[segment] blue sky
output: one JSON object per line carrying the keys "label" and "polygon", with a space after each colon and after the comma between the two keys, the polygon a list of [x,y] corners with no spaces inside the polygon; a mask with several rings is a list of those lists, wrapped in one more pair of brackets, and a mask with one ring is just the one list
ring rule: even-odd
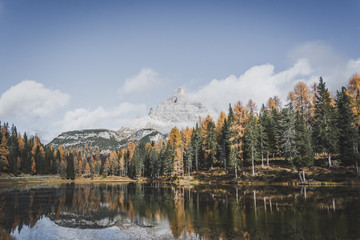
{"label": "blue sky", "polygon": [[[352,73],[360,71],[360,23],[359,19],[360,1],[162,1],[46,1],[0,0],[0,110],[0,119],[17,125],[20,131],[31,131],[49,140],[58,133],[69,129],[102,127],[118,129],[134,116],[145,114],[160,101],[168,97],[176,87],[185,87],[196,99],[219,111],[230,102],[241,100],[246,102],[250,96],[260,104],[273,95],[280,95],[283,99],[296,82],[300,80],[311,83],[323,75],[332,91],[346,84]],[[258,94],[252,84],[259,84],[262,88]],[[219,88],[222,95],[216,94]],[[52,100],[43,103],[48,97]]]}

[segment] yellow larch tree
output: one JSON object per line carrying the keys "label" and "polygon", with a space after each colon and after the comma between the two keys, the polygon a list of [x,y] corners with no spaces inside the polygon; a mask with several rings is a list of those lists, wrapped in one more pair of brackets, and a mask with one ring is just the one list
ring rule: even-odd
{"label": "yellow larch tree", "polygon": [[183,145],[183,152],[184,160],[186,163],[188,174],[190,174],[191,168],[191,164],[188,157],[190,150],[190,144],[192,132],[192,129],[191,129],[187,127],[181,131],[181,137]]}
{"label": "yellow larch tree", "polygon": [[8,143],[8,141],[6,137],[6,128],[3,128],[2,131],[2,136],[0,146],[0,158],[1,170],[6,171],[7,171],[9,167],[9,163],[8,158],[10,154]]}
{"label": "yellow larch tree", "polygon": [[120,176],[124,176],[125,174],[125,149],[121,149],[119,155],[119,166]]}
{"label": "yellow larch tree", "polygon": [[349,81],[348,88],[348,92],[351,97],[352,101],[352,110],[356,119],[356,125],[359,126],[360,126],[360,75],[356,73],[354,74],[353,74]]}
{"label": "yellow larch tree", "polygon": [[227,115],[222,111],[219,116],[218,121],[217,119],[215,130],[216,128],[216,132],[218,136],[221,135],[222,130],[225,120],[227,120]]}
{"label": "yellow larch tree", "polygon": [[248,119],[248,114],[246,108],[245,109],[240,101],[235,104],[234,109],[234,118],[233,123],[230,129],[232,135],[230,139],[231,143],[231,149],[234,153],[234,159],[232,159],[236,177],[237,179],[237,169],[239,165],[239,161],[243,161],[244,143],[244,137],[246,126]]}
{"label": "yellow larch tree", "polygon": [[34,157],[32,155],[31,160],[31,173],[34,174],[36,173],[36,166]]}
{"label": "yellow larch tree", "polygon": [[110,164],[110,168],[112,176],[113,175],[117,175],[119,171],[119,160],[118,156],[119,157],[116,151],[112,151],[110,154],[109,158]]}
{"label": "yellow larch tree", "polygon": [[277,105],[274,99],[274,98],[271,97],[271,99],[270,97],[267,103],[267,107],[268,111],[269,111],[271,112],[274,108],[277,112],[279,110]]}
{"label": "yellow larch tree", "polygon": [[173,127],[169,134],[169,141],[174,148],[174,174],[178,177],[179,177],[184,175],[183,162],[183,146],[181,133],[177,127]]}
{"label": "yellow larch tree", "polygon": [[128,146],[129,157],[128,162],[129,160],[129,166],[130,166],[135,150],[135,144],[132,142],[130,142]]}
{"label": "yellow larch tree", "polygon": [[309,87],[303,82],[300,81],[300,82],[296,84],[294,88],[294,92],[292,97],[294,98],[294,106],[295,110],[300,112],[304,116],[307,121],[309,121],[314,112],[312,100],[313,100],[313,93]]}
{"label": "yellow larch tree", "polygon": [[[256,114],[256,113],[258,109],[258,108],[255,102],[251,99],[249,99],[248,104],[247,102],[246,108],[249,114]],[[274,102],[275,107],[278,107],[275,101],[275,100],[272,99],[273,104]]]}

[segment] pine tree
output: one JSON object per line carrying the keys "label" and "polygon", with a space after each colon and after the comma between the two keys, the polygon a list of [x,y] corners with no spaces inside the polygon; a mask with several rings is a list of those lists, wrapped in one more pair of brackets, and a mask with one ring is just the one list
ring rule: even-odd
{"label": "pine tree", "polygon": [[216,137],[215,126],[213,121],[209,121],[207,124],[206,129],[206,135],[203,137],[204,141],[204,145],[203,150],[205,154],[205,166],[208,168],[212,169],[214,165],[215,163],[216,165],[216,155],[217,151]]}
{"label": "pine tree", "polygon": [[246,148],[247,156],[251,158],[252,170],[252,174],[254,177],[255,173],[255,158],[257,157],[258,153],[257,149],[258,141],[258,132],[259,132],[257,116],[255,115],[256,107],[255,103],[250,99],[248,104],[247,105],[248,114],[249,118],[248,122],[246,124],[246,128],[244,138],[245,136],[245,144]]}
{"label": "pine tree", "polygon": [[173,175],[174,167],[174,148],[171,143],[172,142],[168,141],[164,150],[163,157],[162,155],[163,161],[163,172],[164,172],[166,176]]}
{"label": "pine tree", "polygon": [[218,159],[222,162],[224,169],[226,175],[227,173],[227,166],[228,158],[227,154],[228,150],[228,138],[227,138],[229,131],[227,119],[224,119],[224,123],[221,130],[220,134],[218,136]]}
{"label": "pine tree", "polygon": [[321,77],[320,78],[319,83],[316,88],[315,99],[315,107],[313,125],[313,132],[312,136],[314,147],[315,152],[319,153],[326,152],[328,156],[328,166],[331,167],[332,166],[331,159],[331,154],[336,152],[337,140],[337,133],[336,120],[335,109],[333,105],[330,93],[326,87],[325,83]]}
{"label": "pine tree", "polygon": [[18,140],[18,134],[15,126],[13,125],[12,124],[11,130],[11,134],[8,142],[10,154],[9,155],[9,171],[15,175],[17,175],[19,172],[18,160],[20,157],[19,145]]}
{"label": "pine tree", "polygon": [[347,92],[344,86],[341,91],[342,92],[337,92],[336,106],[337,108],[337,124],[339,133],[338,134],[339,150],[341,161],[346,165],[351,165],[355,159],[356,161],[358,156],[354,153],[357,153],[357,137],[358,139],[357,132],[355,126],[355,121],[353,113],[351,107],[351,101],[350,97]]}
{"label": "pine tree", "polygon": [[160,166],[159,161],[159,155],[155,149],[151,148],[149,154],[150,163],[149,168],[151,178],[154,178],[152,179],[159,177],[159,170]]}
{"label": "pine tree", "polygon": [[313,165],[313,156],[311,142],[311,136],[309,130],[307,129],[305,120],[301,112],[298,111],[296,114],[295,129],[295,140],[296,152],[294,158],[294,165],[300,170],[302,170],[302,175],[301,177],[300,171],[299,172],[300,181],[304,182],[306,181],[305,176],[305,171],[304,167]]}
{"label": "pine tree", "polygon": [[281,130],[280,127],[280,117],[281,119],[280,113],[277,109],[273,108],[271,112],[271,122],[272,134],[274,135],[271,135],[272,139],[270,146],[271,146],[271,150],[273,157],[274,161],[275,160],[275,156],[279,153],[280,143]]}
{"label": "pine tree", "polygon": [[266,150],[267,166],[269,166],[269,157],[270,153],[275,154],[276,152],[276,143],[277,145],[276,138],[276,123],[274,119],[274,115],[275,115],[276,111],[274,107],[273,110],[273,114],[270,114],[268,110],[263,111],[263,116],[262,123],[264,130],[264,150]]}
{"label": "pine tree", "polygon": [[66,173],[67,173],[66,171],[67,167],[66,160],[62,160],[60,163],[60,174],[62,178],[66,178]]}
{"label": "pine tree", "polygon": [[201,154],[202,137],[201,134],[200,129],[198,126],[198,124],[197,123],[195,129],[193,129],[191,138],[190,145],[189,161],[191,161],[195,166],[196,171],[200,170],[199,169],[199,165]]}
{"label": "pine tree", "polygon": [[232,131],[231,131],[233,123],[234,123],[234,113],[231,104],[229,104],[228,114],[227,119],[226,125],[224,125],[223,132],[223,138],[224,136],[223,142],[225,151],[225,155],[224,168],[226,174],[227,172],[227,167],[234,164],[231,163],[234,163],[234,158],[232,158],[234,152],[232,149],[232,140],[231,142],[232,135]]}
{"label": "pine tree", "polygon": [[[264,104],[263,104],[260,111],[259,120],[258,146],[261,158],[262,166],[263,169],[264,167],[264,154],[269,152],[268,151],[268,147],[267,145],[268,141],[268,137],[266,129],[268,119],[267,118],[267,111],[265,108]],[[267,153],[267,157],[268,157],[268,155]]]}
{"label": "pine tree", "polygon": [[66,172],[66,178],[69,179],[74,180],[75,178],[74,160],[73,154],[70,152],[71,153],[67,154],[66,159],[67,163]]}
{"label": "pine tree", "polygon": [[295,116],[293,108],[291,101],[287,107],[287,108],[282,109],[281,113],[282,119],[280,123],[281,134],[280,141],[280,145],[281,151],[285,159],[289,160],[292,166],[293,166],[293,160],[296,153],[295,136]]}
{"label": "pine tree", "polygon": [[140,180],[141,175],[142,175],[144,164],[145,147],[142,143],[137,147],[136,146],[135,151],[134,153],[132,162],[134,174],[134,178],[135,177]]}
{"label": "pine tree", "polygon": [[[20,159],[22,171],[27,174],[30,174],[31,172],[31,163],[32,165],[31,158],[31,147],[26,133],[24,133],[24,139],[23,137],[24,143],[24,148],[21,153]],[[53,172],[56,173],[56,172],[57,171]]]}

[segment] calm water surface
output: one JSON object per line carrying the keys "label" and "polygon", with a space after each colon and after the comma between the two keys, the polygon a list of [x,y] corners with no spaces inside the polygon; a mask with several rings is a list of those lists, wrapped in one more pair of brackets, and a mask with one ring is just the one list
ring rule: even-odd
{"label": "calm water surface", "polygon": [[343,239],[360,239],[360,188],[345,188],[257,187],[227,187],[207,186],[190,188],[156,184],[143,185],[133,184],[82,185],[37,186],[31,187],[23,185],[0,188],[0,239],[179,239]]}

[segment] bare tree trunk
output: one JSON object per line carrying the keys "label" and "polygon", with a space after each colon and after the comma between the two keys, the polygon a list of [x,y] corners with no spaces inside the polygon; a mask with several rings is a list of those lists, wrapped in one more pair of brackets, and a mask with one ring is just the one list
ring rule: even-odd
{"label": "bare tree trunk", "polygon": [[359,178],[360,177],[360,173],[358,163],[358,161],[356,161],[356,166],[357,178]]}
{"label": "bare tree trunk", "polygon": [[235,179],[237,180],[238,179],[237,168],[237,162],[235,162]]}
{"label": "bare tree trunk", "polygon": [[236,197],[237,205],[239,203],[238,194],[238,186],[236,184]]}
{"label": "bare tree trunk", "polygon": [[299,176],[300,180],[300,182],[303,182],[302,176],[300,171],[298,171]]}
{"label": "bare tree trunk", "polygon": [[333,167],[332,166],[331,158],[331,154],[332,153],[328,152],[328,160],[329,168]]}
{"label": "bare tree trunk", "polygon": [[224,164],[225,174],[227,174],[227,167],[226,163],[226,161],[227,163],[226,158],[224,158]]}
{"label": "bare tree trunk", "polygon": [[254,189],[253,191],[254,200],[255,212],[256,210],[256,193]]}
{"label": "bare tree trunk", "polygon": [[190,179],[190,170],[191,172],[190,168],[191,170],[191,165],[189,163],[188,168],[188,176]]}
{"label": "bare tree trunk", "polygon": [[266,197],[263,198],[264,202],[264,208],[266,212]]}
{"label": "bare tree trunk", "polygon": [[305,173],[304,167],[302,170],[303,176],[303,181],[306,182]]}
{"label": "bare tree trunk", "polygon": [[264,168],[264,161],[263,154],[261,154],[262,168]]}
{"label": "bare tree trunk", "polygon": [[267,165],[269,168],[269,152],[267,152]]}

